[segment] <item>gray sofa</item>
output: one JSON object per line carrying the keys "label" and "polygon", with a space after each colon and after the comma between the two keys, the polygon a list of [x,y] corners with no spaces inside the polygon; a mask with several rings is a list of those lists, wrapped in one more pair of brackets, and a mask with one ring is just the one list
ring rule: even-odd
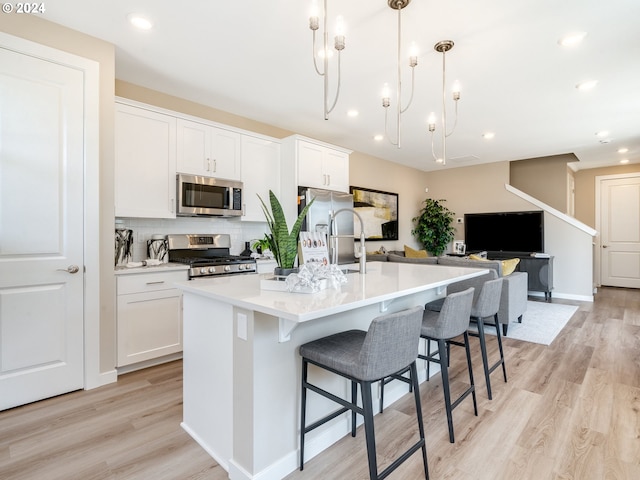
{"label": "gray sofa", "polygon": [[[412,263],[479,268],[487,268],[492,269],[488,274],[468,280],[449,285],[447,292],[451,293],[464,290],[470,287],[475,287],[475,295],[478,295],[483,282],[502,276],[502,263],[498,260],[490,260],[486,261],[447,256],[420,258],[407,258],[402,251],[391,251],[386,254],[366,256],[368,261],[382,261]],[[522,322],[522,317],[526,310],[528,290],[527,273],[516,271],[504,277],[498,321],[502,326],[503,335],[507,335],[508,325],[513,322]]]}

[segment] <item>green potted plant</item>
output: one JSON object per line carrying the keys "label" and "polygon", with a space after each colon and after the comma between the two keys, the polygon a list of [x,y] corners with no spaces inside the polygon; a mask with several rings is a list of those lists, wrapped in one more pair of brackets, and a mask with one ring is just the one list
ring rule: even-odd
{"label": "green potted plant", "polygon": [[436,256],[441,255],[446,249],[448,245],[454,238],[455,230],[452,225],[454,218],[454,213],[442,204],[445,200],[426,199],[419,215],[412,219],[415,227],[411,232],[427,251]]}
{"label": "green potted plant", "polygon": [[313,198],[303,209],[300,213],[291,230],[289,231],[281,204],[273,192],[269,190],[270,204],[270,211],[262,198],[258,195],[266,218],[270,233],[265,235],[269,248],[273,254],[278,266],[273,273],[277,276],[285,276],[295,271],[294,266],[297,253],[298,237],[303,220],[314,200]]}

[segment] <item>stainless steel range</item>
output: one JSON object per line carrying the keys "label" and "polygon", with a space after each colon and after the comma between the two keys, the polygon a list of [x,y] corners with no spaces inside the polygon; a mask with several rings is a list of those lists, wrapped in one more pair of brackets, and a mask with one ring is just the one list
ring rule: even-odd
{"label": "stainless steel range", "polygon": [[168,245],[169,262],[176,262],[189,265],[189,279],[222,275],[241,274],[251,274],[256,273],[256,262],[253,257],[230,255],[230,236],[226,234],[179,234],[179,235],[167,235]]}

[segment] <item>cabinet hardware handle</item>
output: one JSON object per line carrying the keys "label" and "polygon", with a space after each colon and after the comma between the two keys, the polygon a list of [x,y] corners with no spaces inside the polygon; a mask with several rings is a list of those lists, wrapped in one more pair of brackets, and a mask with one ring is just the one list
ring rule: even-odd
{"label": "cabinet hardware handle", "polygon": [[154,285],[163,284],[166,282],[164,281],[154,281],[152,282],[146,282],[147,285]]}
{"label": "cabinet hardware handle", "polygon": [[210,158],[205,159],[207,160],[207,165],[206,169],[207,171],[211,171],[211,163]]}
{"label": "cabinet hardware handle", "polygon": [[327,174],[327,185],[330,185],[331,184],[330,175],[331,174]]}
{"label": "cabinet hardware handle", "polygon": [[215,173],[217,170],[217,161],[215,158],[213,161],[214,168],[213,166],[213,172]]}
{"label": "cabinet hardware handle", "polygon": [[608,245],[603,245],[602,248],[608,248]]}

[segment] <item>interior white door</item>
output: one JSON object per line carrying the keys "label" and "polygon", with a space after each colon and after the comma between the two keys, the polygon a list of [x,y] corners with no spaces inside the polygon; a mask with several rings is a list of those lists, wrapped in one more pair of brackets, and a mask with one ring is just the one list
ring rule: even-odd
{"label": "interior white door", "polygon": [[621,178],[607,179],[602,179],[600,186],[600,208],[601,216],[600,220],[601,240],[601,285],[635,288],[640,288],[640,176],[626,176]]}
{"label": "interior white door", "polygon": [[83,387],[83,316],[84,298],[83,205],[84,165],[83,124],[83,71],[0,47],[0,410],[78,389]]}

